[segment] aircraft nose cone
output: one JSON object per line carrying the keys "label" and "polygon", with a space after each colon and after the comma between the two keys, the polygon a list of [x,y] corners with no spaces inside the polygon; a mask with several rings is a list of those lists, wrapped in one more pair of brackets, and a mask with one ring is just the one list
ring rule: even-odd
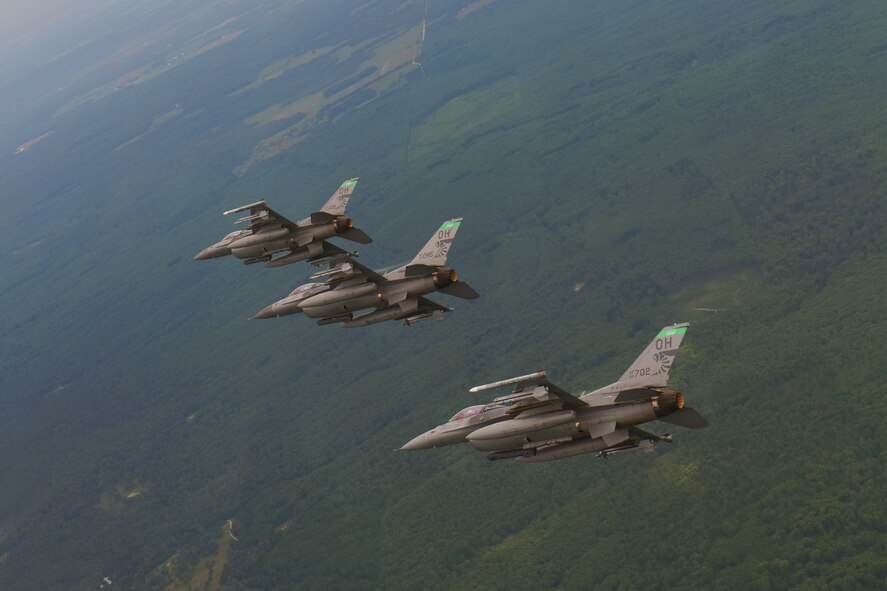
{"label": "aircraft nose cone", "polygon": [[204,260],[212,258],[211,246],[210,248],[205,248],[194,257],[193,260]]}
{"label": "aircraft nose cone", "polygon": [[273,304],[266,307],[253,317],[253,319],[263,319],[277,317],[278,315],[274,309],[274,304]]}
{"label": "aircraft nose cone", "polygon": [[428,440],[427,432],[412,439],[401,447],[398,451],[407,451],[421,449],[426,449],[432,447],[431,443]]}

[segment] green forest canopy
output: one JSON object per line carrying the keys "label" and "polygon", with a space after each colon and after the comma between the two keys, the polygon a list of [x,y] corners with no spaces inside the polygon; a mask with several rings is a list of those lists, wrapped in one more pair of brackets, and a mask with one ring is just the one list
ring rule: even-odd
{"label": "green forest canopy", "polygon": [[[171,9],[133,26],[131,13],[105,15],[131,27],[41,67],[27,80],[36,89],[76,70],[65,91],[15,103],[17,117],[3,120],[0,347],[0,588],[95,588],[105,575],[123,588],[320,589],[437,589],[874,588],[887,577],[884,510],[885,408],[883,393],[885,253],[885,10],[874,0],[847,2],[517,2],[501,0],[464,13],[467,3],[397,2],[268,3],[253,11],[237,2],[216,13],[203,4]],[[261,198],[285,215],[304,216],[351,176],[362,177],[351,206],[354,217],[377,241],[362,249],[361,261],[376,267],[409,259],[443,218],[465,216],[450,261],[484,296],[477,303],[449,302],[458,309],[444,321],[347,331],[295,317],[252,323],[248,318],[307,278],[305,264],[269,270],[232,261],[193,262],[192,255],[230,230],[220,211]],[[615,380],[662,324],[691,321],[672,381],[713,424],[702,432],[670,428],[676,442],[653,454],[601,462],[589,456],[538,466],[491,463],[465,446],[419,453],[393,453],[400,444],[476,401],[468,387],[545,367],[554,381],[576,392]],[[307,136],[245,171],[237,168],[266,140],[302,119],[255,125],[246,120],[265,109],[368,80],[364,65],[374,50],[427,19],[420,69],[408,64],[393,87],[317,115]],[[147,63],[159,71],[142,82],[60,111],[67,103]],[[154,38],[170,18],[185,24],[163,41],[108,64],[105,53],[134,38]],[[354,52],[290,67],[304,52],[355,46]],[[226,20],[239,37],[196,55]],[[177,47],[193,49],[184,65],[165,66]],[[51,130],[52,134],[19,155],[16,147]],[[237,541],[219,546],[229,518]],[[224,570],[201,583],[200,568]],[[262,73],[284,71],[250,88]]]}

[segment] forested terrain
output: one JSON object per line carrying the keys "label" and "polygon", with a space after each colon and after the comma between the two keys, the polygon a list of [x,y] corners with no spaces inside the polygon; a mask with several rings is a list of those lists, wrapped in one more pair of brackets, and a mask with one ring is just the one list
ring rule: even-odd
{"label": "forested terrain", "polygon": [[[887,579],[884,360],[887,356],[887,206],[887,6],[874,0],[718,1],[315,2],[161,4],[145,13],[143,2],[104,16],[111,31],[58,35],[56,51],[35,52],[34,73],[0,60],[7,114],[0,117],[0,537],[0,589],[94,589],[105,575],[125,589],[873,589]],[[409,260],[444,218],[465,217],[449,261],[483,297],[474,303],[433,296],[457,309],[443,321],[345,330],[298,316],[251,322],[249,317],[308,278],[307,264],[265,269],[230,259],[194,262],[191,257],[233,228],[219,212],[260,199],[293,219],[315,211],[344,178],[361,177],[348,212],[376,241],[361,248],[361,262],[377,267]],[[393,449],[478,400],[470,386],[545,368],[553,381],[577,393],[615,380],[662,325],[691,321],[671,381],[712,424],[700,432],[654,423],[652,429],[675,437],[652,454],[623,454],[604,462],[588,455],[538,466],[489,461],[466,446],[397,454]],[[384,78],[372,59],[424,20],[428,28],[417,59]],[[334,101],[311,114],[286,107],[315,96]],[[50,131],[50,135],[16,155],[17,147]]]}

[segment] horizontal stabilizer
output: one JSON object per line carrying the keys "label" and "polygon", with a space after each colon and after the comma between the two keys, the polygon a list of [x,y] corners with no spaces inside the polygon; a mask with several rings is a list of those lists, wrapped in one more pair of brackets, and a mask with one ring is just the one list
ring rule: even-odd
{"label": "horizontal stabilizer", "polygon": [[421,264],[409,264],[404,269],[404,277],[413,277],[430,275],[437,270],[438,267]]}
{"label": "horizontal stabilizer", "polygon": [[456,282],[437,290],[440,292],[448,295],[465,299],[474,299],[479,298],[479,294],[471,287],[466,283],[460,282]]}
{"label": "horizontal stabilizer", "polygon": [[695,429],[709,427],[709,422],[692,408],[683,408],[672,413],[664,417],[659,417],[658,420],[666,422],[687,428]]}
{"label": "horizontal stabilizer", "polygon": [[645,388],[635,388],[621,391],[613,401],[617,403],[629,402],[649,399],[660,394],[661,392],[656,390]]}
{"label": "horizontal stabilizer", "polygon": [[343,233],[339,235],[341,237],[345,239],[363,244],[368,244],[373,242],[372,238],[367,235],[366,233],[359,229],[355,228],[350,228]]}
{"label": "horizontal stabilizer", "polygon": [[310,215],[310,220],[312,224],[321,224],[331,222],[338,217],[334,215],[326,212],[315,212]]}

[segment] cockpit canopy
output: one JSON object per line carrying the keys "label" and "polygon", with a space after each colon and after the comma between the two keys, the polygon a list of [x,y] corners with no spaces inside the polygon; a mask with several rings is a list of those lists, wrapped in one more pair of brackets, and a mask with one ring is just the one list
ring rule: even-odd
{"label": "cockpit canopy", "polygon": [[249,230],[237,230],[232,232],[227,235],[221,240],[219,244],[226,244],[238,238],[251,233]]}
{"label": "cockpit canopy", "polygon": [[313,289],[317,286],[322,285],[321,283],[308,283],[299,286],[292,291],[289,295],[290,297],[305,294]]}
{"label": "cockpit canopy", "polygon": [[486,405],[474,405],[466,408],[460,411],[447,422],[451,422],[459,420],[468,418],[478,414],[484,409]]}

